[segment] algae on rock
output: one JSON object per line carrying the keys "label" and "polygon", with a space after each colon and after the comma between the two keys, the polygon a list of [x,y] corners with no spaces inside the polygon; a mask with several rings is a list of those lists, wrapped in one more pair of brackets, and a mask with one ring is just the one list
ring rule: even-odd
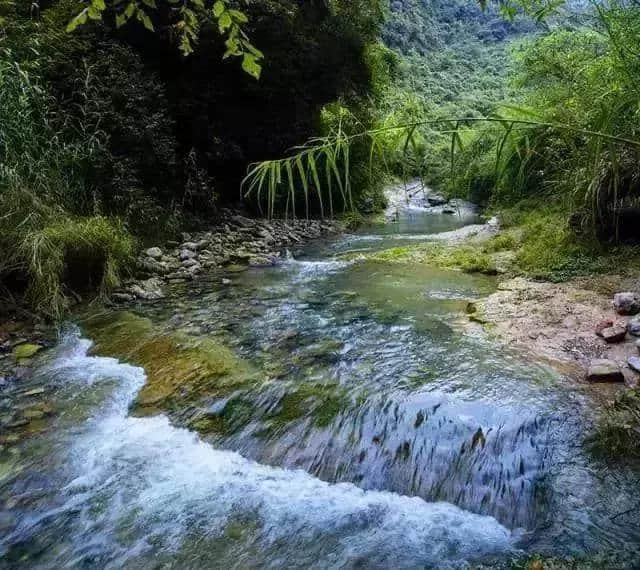
{"label": "algae on rock", "polygon": [[169,411],[181,408],[176,404],[223,396],[248,383],[252,378],[251,370],[226,347],[208,338],[196,338],[180,332],[157,331],[149,319],[140,317],[128,312],[121,312],[114,317],[89,319],[84,325],[95,344],[93,350],[96,354],[114,357],[144,368],[147,378],[136,399],[136,406],[147,412],[153,412],[161,409]]}

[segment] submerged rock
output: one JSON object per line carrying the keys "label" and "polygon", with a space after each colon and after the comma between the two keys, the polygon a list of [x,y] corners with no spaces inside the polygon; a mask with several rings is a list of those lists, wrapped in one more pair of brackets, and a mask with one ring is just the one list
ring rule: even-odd
{"label": "submerged rock", "polygon": [[249,369],[226,347],[208,338],[200,339],[182,333],[158,331],[150,320],[123,311],[114,318],[89,320],[85,325],[95,343],[93,351],[98,354],[118,358],[144,368],[147,380],[137,397],[136,405],[148,411],[171,410],[178,401],[182,403],[218,395],[222,396],[240,386],[250,378]]}
{"label": "submerged rock", "polygon": [[622,292],[614,295],[614,300],[613,302],[616,312],[622,315],[634,315],[640,312],[640,299],[636,293],[630,292]]}
{"label": "submerged rock", "polygon": [[624,382],[624,377],[617,363],[610,360],[602,359],[591,361],[587,374],[587,380],[590,382]]}

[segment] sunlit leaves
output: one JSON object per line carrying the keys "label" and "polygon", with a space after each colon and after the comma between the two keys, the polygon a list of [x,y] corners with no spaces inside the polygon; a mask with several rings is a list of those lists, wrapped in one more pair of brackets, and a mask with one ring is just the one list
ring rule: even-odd
{"label": "sunlit leaves", "polygon": [[[225,0],[216,0],[212,6],[204,0],[163,0],[173,7],[173,11],[178,17],[171,25],[181,53],[186,56],[193,53],[198,40],[201,24],[211,17],[216,21],[219,33],[225,37],[225,59],[232,56],[241,58],[242,69],[248,74],[257,79],[261,76],[263,55],[250,41],[242,27],[248,22],[247,16],[239,10],[229,8]],[[71,32],[89,20],[101,20],[108,7],[114,12],[116,28],[120,28],[134,18],[148,30],[154,32],[155,28],[150,12],[157,9],[156,0],[86,0],[86,5],[68,24],[67,31]]]}

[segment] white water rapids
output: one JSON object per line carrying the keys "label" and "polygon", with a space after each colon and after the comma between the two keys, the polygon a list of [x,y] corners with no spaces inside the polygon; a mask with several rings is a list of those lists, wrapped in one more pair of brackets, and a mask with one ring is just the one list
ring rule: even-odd
{"label": "white water rapids", "polygon": [[[229,564],[234,567],[285,567],[337,568],[354,567],[436,568],[457,567],[465,560],[512,551],[513,534],[490,517],[475,515],[447,503],[434,503],[386,492],[364,491],[351,484],[328,484],[303,472],[269,467],[247,460],[235,452],[216,450],[189,431],[173,427],[165,416],[130,417],[127,409],[145,380],[144,370],[108,358],[88,356],[91,342],[72,334],[62,342],[53,361],[41,373],[60,382],[75,384],[75,398],[104,381],[114,382],[113,393],[79,426],[75,426],[65,472],[66,483],[61,490],[57,508],[29,518],[7,541],[36,534],[46,525],[73,512],[63,545],[45,567],[77,567],[99,559],[101,568],[135,567],[182,551],[188,563],[163,567],[201,567],[197,550],[207,542],[222,537],[233,520],[252,520],[243,539],[253,545]],[[193,549],[192,555],[185,555],[184,549]]]}

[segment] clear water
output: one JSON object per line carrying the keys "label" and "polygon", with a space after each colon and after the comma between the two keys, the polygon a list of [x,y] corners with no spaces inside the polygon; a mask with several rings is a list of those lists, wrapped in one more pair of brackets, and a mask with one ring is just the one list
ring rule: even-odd
{"label": "clear water", "polygon": [[[634,509],[638,487],[632,471],[597,463],[584,452],[581,439],[592,427],[599,399],[590,387],[574,385],[522,354],[508,351],[481,335],[468,335],[462,326],[466,301],[490,293],[496,285],[492,278],[426,268],[343,260],[339,254],[355,247],[385,247],[438,231],[449,231],[474,220],[413,209],[402,210],[401,224],[379,226],[310,246],[279,267],[232,273],[233,286],[222,286],[220,274],[175,289],[173,298],[135,308],[137,313],[151,319],[158,334],[176,331],[225,343],[254,368],[256,381],[222,398],[203,393],[152,417],[133,416],[129,409],[145,380],[144,369],[90,352],[91,342],[80,328],[70,327],[57,347],[26,382],[44,385],[57,413],[48,429],[25,445],[20,456],[0,471],[0,495],[4,509],[0,517],[1,568],[406,568],[461,568],[477,562],[500,563],[523,551],[565,556],[626,551],[629,567],[636,567],[640,528]],[[224,430],[191,432],[194,418],[215,417],[240,404],[248,411]]]}

